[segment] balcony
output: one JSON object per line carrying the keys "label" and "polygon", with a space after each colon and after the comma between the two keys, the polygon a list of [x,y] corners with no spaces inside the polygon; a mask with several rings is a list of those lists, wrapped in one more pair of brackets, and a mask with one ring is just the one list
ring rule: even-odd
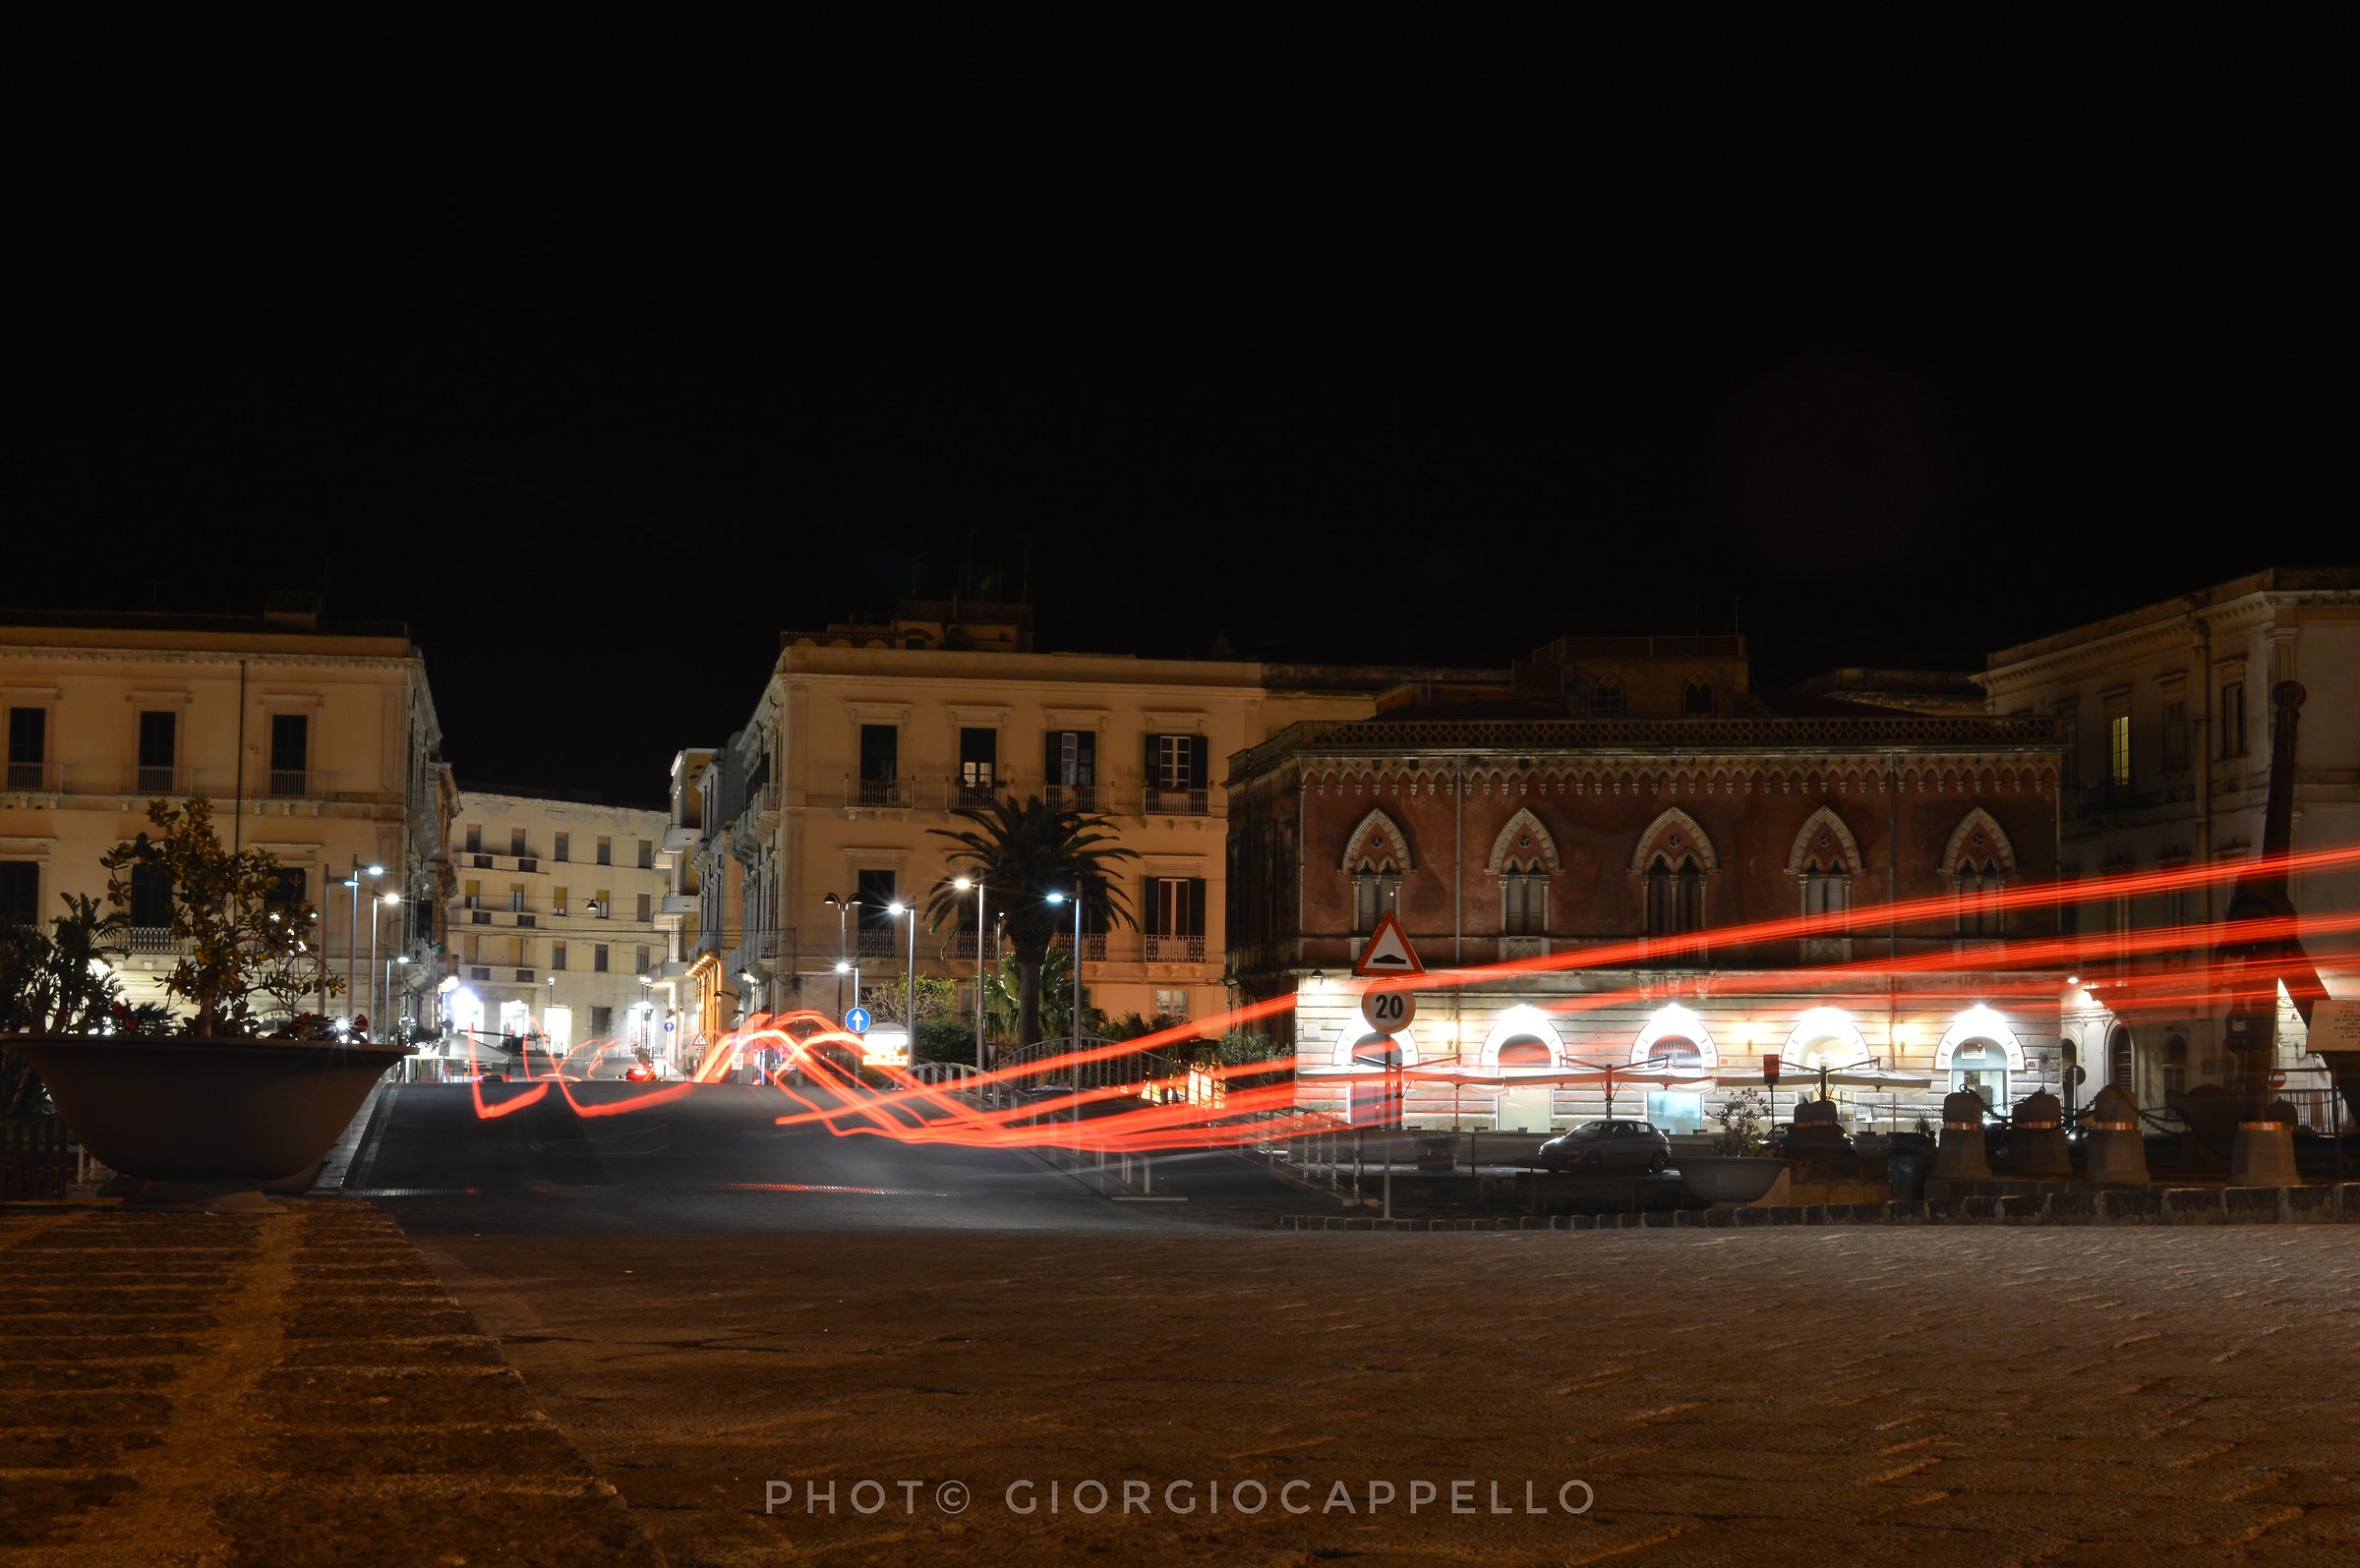
{"label": "balcony", "polygon": [[181,945],[172,939],[168,927],[136,925],[127,928],[124,934],[124,946],[129,955],[135,958],[178,958],[184,950]]}
{"label": "balcony", "polygon": [[1499,939],[1499,958],[1503,960],[1543,958],[1550,953],[1550,940],[1546,936],[1526,934],[1503,934]]}
{"label": "balcony", "polygon": [[749,790],[742,818],[752,820],[756,834],[767,837],[777,826],[782,809],[783,792],[779,784],[774,781],[766,783]]}
{"label": "balcony", "polygon": [[968,809],[988,808],[1009,786],[1005,782],[988,779],[971,780],[962,777],[949,780],[947,797],[957,808]]}
{"label": "balcony", "polygon": [[1149,785],[1143,790],[1142,814],[1204,816],[1210,815],[1210,789],[1206,787],[1188,787],[1170,788]]}
{"label": "balcony", "polygon": [[[951,940],[948,955],[949,958],[973,961],[978,958],[978,935],[973,931],[963,931],[955,934]],[[1000,958],[1004,944],[996,931],[993,936],[983,947],[982,957],[988,961],[996,961]]]}
{"label": "balcony", "polygon": [[906,941],[897,928],[862,928],[856,933],[856,953],[862,958],[891,958],[906,954]]}
{"label": "balcony", "polygon": [[914,792],[908,783],[897,780],[878,780],[864,779],[856,782],[850,792],[848,803],[860,806],[904,808],[914,804]]}
{"label": "balcony", "polygon": [[[1146,938],[1146,960],[1151,963],[1202,963],[1206,961],[1207,940],[1204,935],[1150,934]],[[1086,943],[1092,939],[1086,936]]]}
{"label": "balcony", "polygon": [[[1081,938],[1081,960],[1087,962],[1103,962],[1106,958],[1106,936],[1102,933],[1086,933]],[[1071,951],[1075,943],[1071,931],[1060,931],[1051,938],[1051,946]]]}
{"label": "balcony", "polygon": [[1093,784],[1049,784],[1044,786],[1043,793],[1046,803],[1054,809],[1067,809],[1086,812],[1095,812],[1101,809],[1101,803],[1105,796],[1103,787]]}
{"label": "balcony", "polygon": [[325,774],[315,770],[290,770],[273,768],[266,772],[264,792],[269,798],[285,800],[316,800],[324,797]]}
{"label": "balcony", "polygon": [[40,762],[22,762],[12,760],[5,764],[5,786],[8,790],[30,793],[57,793],[62,791],[62,764]]}
{"label": "balcony", "polygon": [[194,769],[181,767],[141,765],[123,769],[122,793],[151,797],[164,797],[176,800],[184,799],[194,792]]}
{"label": "balcony", "polygon": [[658,922],[676,924],[682,918],[691,913],[697,912],[701,906],[700,895],[675,893],[664,896],[658,908]]}
{"label": "balcony", "polygon": [[700,830],[693,826],[676,824],[667,828],[661,846],[668,851],[678,853],[691,850],[699,841]]}

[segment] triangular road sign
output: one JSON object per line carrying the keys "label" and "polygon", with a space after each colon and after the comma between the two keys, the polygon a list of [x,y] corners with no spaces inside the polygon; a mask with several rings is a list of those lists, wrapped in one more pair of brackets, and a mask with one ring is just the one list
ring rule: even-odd
{"label": "triangular road sign", "polygon": [[1386,975],[1421,975],[1426,972],[1394,914],[1387,912],[1381,917],[1375,931],[1366,942],[1353,965],[1353,974],[1358,977],[1371,977]]}

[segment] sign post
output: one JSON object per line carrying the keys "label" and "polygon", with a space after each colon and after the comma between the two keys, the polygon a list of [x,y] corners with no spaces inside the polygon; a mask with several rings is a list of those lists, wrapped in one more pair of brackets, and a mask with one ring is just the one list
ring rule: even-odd
{"label": "sign post", "polygon": [[[1353,962],[1353,973],[1358,978],[1412,977],[1427,973],[1394,913],[1389,910],[1383,915]],[[1407,990],[1378,987],[1363,994],[1361,1013],[1372,1026],[1389,1035],[1406,1026],[1415,1017],[1415,997]],[[1405,1123],[1400,1055],[1398,1046],[1388,1049],[1386,1101],[1392,1124],[1386,1130],[1383,1216],[1389,1221],[1394,1133]]]}

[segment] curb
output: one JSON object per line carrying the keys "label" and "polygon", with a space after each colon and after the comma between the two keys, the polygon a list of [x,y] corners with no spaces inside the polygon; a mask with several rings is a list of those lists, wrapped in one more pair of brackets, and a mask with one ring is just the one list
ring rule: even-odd
{"label": "curb", "polygon": [[2340,1187],[2151,1189],[2066,1191],[1875,1203],[1785,1205],[1589,1215],[1458,1216],[1384,1219],[1365,1216],[1280,1215],[1276,1227],[1291,1232],[1378,1231],[1477,1232],[1749,1229],[1794,1226],[1956,1224],[2189,1226],[2194,1225],[2360,1223],[2360,1182]]}

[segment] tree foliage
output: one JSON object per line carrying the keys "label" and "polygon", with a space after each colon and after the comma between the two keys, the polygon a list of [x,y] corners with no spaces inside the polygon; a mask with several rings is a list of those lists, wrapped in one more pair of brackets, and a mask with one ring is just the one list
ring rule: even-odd
{"label": "tree foliage", "polygon": [[[119,988],[108,961],[124,955],[117,943],[123,924],[118,917],[101,913],[95,900],[81,894],[62,894],[68,912],[53,919],[47,932],[34,925],[0,925],[0,1033],[66,1034],[98,1032],[113,1023],[120,1013]],[[11,1048],[0,1047],[0,1115],[16,1114],[30,1094],[33,1078],[29,1059]]]}
{"label": "tree foliage", "polygon": [[1013,795],[954,814],[975,825],[968,831],[932,830],[955,845],[948,856],[952,874],[934,889],[927,907],[930,926],[957,925],[974,903],[974,895],[955,887],[956,875],[983,883],[991,915],[1000,920],[1018,974],[1018,1042],[1030,1043],[1060,1031],[1044,1016],[1043,966],[1059,932],[1071,930],[1076,915],[1071,901],[1048,902],[1051,893],[1068,901],[1079,895],[1086,927],[1134,923],[1111,868],[1119,861],[1138,857],[1116,843],[1105,818],[1048,804],[1035,794],[1020,804]]}
{"label": "tree foliage", "polygon": [[180,956],[164,983],[168,993],[195,1007],[190,1031],[200,1035],[240,1035],[253,1032],[258,998],[271,1002],[275,1013],[297,1014],[301,1000],[320,991],[340,992],[342,983],[326,972],[317,912],[308,900],[288,897],[280,863],[265,850],[226,850],[210,823],[210,802],[195,796],[178,808],[161,799],[149,802],[148,818],[158,831],[118,843],[101,861],[109,873],[108,900],[120,912],[129,910],[134,871],[145,867],[167,879],[172,898],[168,937]]}

